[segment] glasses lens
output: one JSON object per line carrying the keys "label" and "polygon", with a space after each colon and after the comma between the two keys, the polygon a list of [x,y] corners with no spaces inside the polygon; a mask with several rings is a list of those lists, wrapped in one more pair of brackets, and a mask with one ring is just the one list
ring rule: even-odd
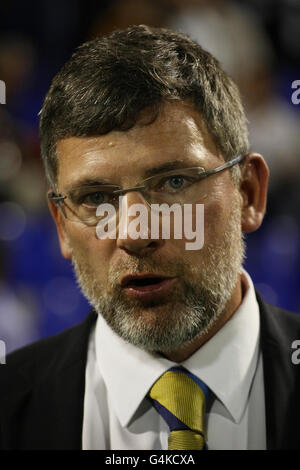
{"label": "glasses lens", "polygon": [[195,169],[191,169],[182,171],[178,170],[159,175],[152,177],[145,181],[147,188],[144,192],[145,193],[145,197],[150,204],[160,204],[165,203],[170,204],[180,204],[193,203],[202,196],[199,193],[199,185],[195,184],[195,183],[199,182],[199,176],[204,170],[199,168]]}
{"label": "glasses lens", "polygon": [[[202,199],[199,190],[199,185],[194,183],[198,183],[204,170],[198,167],[181,170],[172,170],[168,172],[148,178],[142,183],[146,188],[141,190],[142,195],[148,204],[167,204],[171,206],[175,204],[183,205],[187,203],[193,203]],[[95,226],[104,219],[107,221],[119,214],[119,194],[114,193],[120,187],[113,185],[97,185],[95,186],[85,186],[69,192],[67,200],[63,203],[69,210],[68,219],[80,221],[90,226]]]}
{"label": "glasses lens", "polygon": [[72,191],[68,197],[68,202],[66,205],[71,213],[68,217],[73,220],[79,220],[87,225],[94,226],[105,217],[110,218],[114,216],[118,205],[118,198],[113,191],[120,188],[109,185],[106,186],[102,185],[100,186],[95,186],[83,187]]}

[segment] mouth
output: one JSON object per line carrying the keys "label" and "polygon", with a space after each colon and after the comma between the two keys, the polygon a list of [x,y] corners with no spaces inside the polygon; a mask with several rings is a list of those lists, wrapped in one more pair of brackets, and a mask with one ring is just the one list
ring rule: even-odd
{"label": "mouth", "polygon": [[153,300],[167,294],[171,289],[177,279],[176,277],[168,277],[146,273],[148,274],[133,275],[129,275],[124,277],[121,282],[121,286],[131,297],[142,300]]}

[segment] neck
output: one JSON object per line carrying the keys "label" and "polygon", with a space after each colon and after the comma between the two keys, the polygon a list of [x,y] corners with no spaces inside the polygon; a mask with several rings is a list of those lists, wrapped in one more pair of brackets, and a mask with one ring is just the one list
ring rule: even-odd
{"label": "neck", "polygon": [[200,334],[187,344],[184,344],[174,351],[164,354],[165,357],[171,361],[179,363],[185,360],[189,357],[200,348],[222,328],[225,324],[233,315],[236,311],[241,303],[246,289],[246,285],[244,284],[242,279],[242,275],[239,276],[237,283],[233,291],[232,295],[227,303],[225,308],[223,312],[218,319],[212,326],[209,331],[205,334]]}

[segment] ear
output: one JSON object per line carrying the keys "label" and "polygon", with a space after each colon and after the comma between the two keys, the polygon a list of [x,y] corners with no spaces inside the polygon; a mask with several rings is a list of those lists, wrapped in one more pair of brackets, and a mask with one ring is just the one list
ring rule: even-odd
{"label": "ear", "polygon": [[51,214],[56,225],[59,241],[61,252],[63,257],[67,259],[71,260],[72,256],[71,248],[70,247],[68,237],[66,230],[65,218],[63,214],[58,205],[51,201],[47,196],[48,206]]}
{"label": "ear", "polygon": [[240,187],[240,191],[243,200],[242,211],[242,231],[248,233],[257,230],[262,223],[266,209],[267,193],[269,174],[269,170],[265,161],[261,155],[256,153],[249,153],[245,158],[242,170],[242,177]]}

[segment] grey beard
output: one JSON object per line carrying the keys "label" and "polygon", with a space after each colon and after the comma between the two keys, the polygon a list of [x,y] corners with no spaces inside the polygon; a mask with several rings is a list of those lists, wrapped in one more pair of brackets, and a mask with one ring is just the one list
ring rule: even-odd
{"label": "grey beard", "polygon": [[[137,265],[129,262],[126,268],[132,268],[131,272],[140,272],[144,271],[155,272],[159,268],[170,267],[178,274],[179,269],[181,276],[182,288],[170,298],[166,299],[161,302],[151,302],[144,303],[128,298],[118,285],[119,278],[117,272],[111,272],[109,278],[111,287],[107,293],[84,260],[80,261],[73,253],[72,261],[78,283],[83,293],[99,315],[101,314],[112,330],[124,340],[146,351],[167,353],[191,342],[194,338],[206,335],[221,316],[236,284],[242,265],[244,254],[244,244],[242,234],[239,228],[240,224],[240,211],[234,208],[227,229],[220,243],[206,247],[208,260],[199,271],[188,266],[170,264],[162,262],[158,263],[146,258]],[[150,315],[152,321],[148,321]]]}
{"label": "grey beard", "polygon": [[[162,325],[159,321],[153,324],[149,325],[143,321],[143,315],[138,318],[132,314],[132,309],[130,309],[120,303],[111,310],[111,306],[101,301],[98,306],[97,311],[101,313],[111,328],[121,337],[126,341],[142,349],[153,352],[158,352],[167,353],[175,350],[184,344],[188,344],[197,336],[206,334],[210,329],[213,323],[218,319],[224,308],[226,303],[226,298],[220,299],[208,292],[188,286],[185,290],[184,300],[185,301],[175,306],[171,303],[171,309],[177,309],[178,315],[170,315],[169,320]],[[166,310],[170,309],[166,304]],[[111,305],[116,305],[113,301]]]}

